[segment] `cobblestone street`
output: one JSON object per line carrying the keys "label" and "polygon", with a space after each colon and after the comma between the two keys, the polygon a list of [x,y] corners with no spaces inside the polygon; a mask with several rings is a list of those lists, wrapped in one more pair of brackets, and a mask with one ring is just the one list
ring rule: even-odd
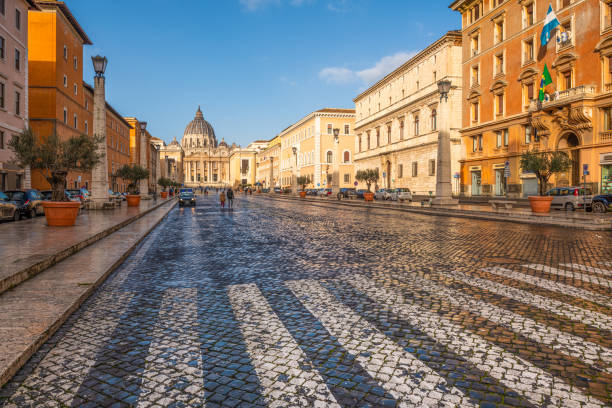
{"label": "cobblestone street", "polygon": [[349,208],[287,200],[238,196],[233,212],[220,210],[213,195],[199,198],[197,208],[175,208],[93,295],[0,391],[0,407],[85,407],[106,406],[171,407],[382,407],[499,407],[508,406],[603,407],[612,405],[612,250],[610,233],[401,213],[380,209]]}

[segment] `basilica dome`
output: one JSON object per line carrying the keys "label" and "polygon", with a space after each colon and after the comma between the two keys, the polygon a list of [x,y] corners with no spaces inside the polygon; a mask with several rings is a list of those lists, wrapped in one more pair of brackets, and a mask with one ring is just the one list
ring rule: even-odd
{"label": "basilica dome", "polygon": [[213,127],[204,118],[199,106],[194,118],[186,127],[181,143],[184,148],[211,147],[217,147],[217,141]]}

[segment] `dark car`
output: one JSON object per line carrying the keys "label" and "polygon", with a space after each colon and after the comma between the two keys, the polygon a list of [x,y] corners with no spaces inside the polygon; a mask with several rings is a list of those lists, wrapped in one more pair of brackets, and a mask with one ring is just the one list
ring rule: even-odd
{"label": "dark car", "polygon": [[21,214],[18,206],[16,202],[11,201],[7,195],[0,191],[0,220],[10,220],[17,221],[21,218]]}
{"label": "dark car", "polygon": [[43,201],[51,201],[52,199],[52,190],[42,190],[44,191],[40,191],[41,195],[43,199]]}
{"label": "dark car", "polygon": [[277,194],[282,194],[283,190],[279,187],[275,187],[274,189],[274,193]]}
{"label": "dark car", "polygon": [[591,204],[592,211],[596,213],[604,213],[609,210],[612,210],[612,192],[607,194],[603,194],[599,195],[593,197]]}
{"label": "dark car", "polygon": [[42,206],[43,197],[38,190],[34,189],[24,190],[25,191],[17,190],[5,191],[5,194],[8,196],[10,201],[16,202],[19,208],[21,215],[30,218],[44,214],[44,210]]}
{"label": "dark car", "polygon": [[356,198],[363,199],[364,197],[364,193],[368,192],[367,191],[366,189],[359,189],[355,191],[356,197]]}
{"label": "dark car", "polygon": [[317,189],[306,189],[306,195],[309,196],[316,196],[317,194]]}
{"label": "dark car", "polygon": [[342,198],[348,198],[352,196],[355,196],[356,192],[356,189],[354,188],[340,188],[339,193],[340,194]]}
{"label": "dark car", "polygon": [[186,191],[184,191],[179,194],[179,206],[183,206],[188,205],[195,206],[196,204],[196,200],[195,196],[192,192]]}
{"label": "dark car", "polygon": [[282,193],[285,194],[291,194],[292,192],[292,188],[290,187],[286,187],[282,189]]}

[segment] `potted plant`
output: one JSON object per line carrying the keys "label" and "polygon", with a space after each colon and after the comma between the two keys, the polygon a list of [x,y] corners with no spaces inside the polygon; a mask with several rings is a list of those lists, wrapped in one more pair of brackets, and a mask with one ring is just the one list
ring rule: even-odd
{"label": "potted plant", "polygon": [[148,178],[149,174],[148,170],[138,165],[134,164],[135,165],[125,165],[118,170],[118,175],[122,178],[130,181],[127,187],[128,193],[126,197],[127,199],[127,203],[129,207],[135,207],[139,206],[140,202],[140,196],[138,193],[138,187],[139,181]]}
{"label": "potted plant", "polygon": [[364,195],[364,201],[373,201],[374,195],[371,191],[371,185],[379,180],[379,172],[378,167],[374,169],[369,169],[361,170],[357,171],[355,178],[358,181],[366,183],[367,187],[367,191]]}
{"label": "potted plant", "polygon": [[158,181],[158,183],[162,188],[162,192],[160,193],[162,198],[167,198],[169,193],[165,190],[173,184],[173,181],[169,179],[164,177],[160,177]]}
{"label": "potted plant", "polygon": [[538,213],[549,213],[551,203],[553,196],[546,196],[547,185],[550,178],[553,174],[568,171],[572,165],[572,159],[563,151],[546,152],[528,151],[522,154],[520,163],[521,169],[525,172],[535,173],[537,180],[538,178],[539,196],[528,196],[532,212]]}
{"label": "potted plant", "polygon": [[98,152],[98,144],[104,140],[100,137],[90,137],[84,134],[62,140],[55,134],[42,138],[35,137],[31,130],[27,129],[20,134],[13,137],[8,145],[15,153],[15,161],[22,167],[29,166],[33,170],[40,170],[42,174],[50,185],[52,190],[51,201],[42,202],[48,226],[71,226],[75,223],[81,203],[69,201],[65,194],[67,174],[72,171],[89,172],[99,163],[102,156]]}
{"label": "potted plant", "polygon": [[301,176],[297,177],[297,184],[301,186],[303,188],[302,189],[299,193],[299,194],[301,198],[305,198],[306,196],[305,186],[311,182],[309,176]]}

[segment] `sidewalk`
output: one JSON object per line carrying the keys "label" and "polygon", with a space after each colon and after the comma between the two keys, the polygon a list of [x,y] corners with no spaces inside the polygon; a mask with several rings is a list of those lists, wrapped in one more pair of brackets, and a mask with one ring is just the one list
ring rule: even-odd
{"label": "sidewalk", "polygon": [[[80,216],[78,232],[71,236],[65,236],[66,232],[58,231],[47,235],[56,238],[44,239],[44,219],[36,219],[29,223],[34,228],[33,239],[28,244],[30,248],[35,248],[34,243],[49,242],[49,247],[36,260],[45,258],[44,263],[48,263],[54,252],[73,254],[55,265],[48,267],[33,277],[0,295],[0,387],[10,379],[19,369],[93,292],[117,266],[121,264],[131,252],[168,213],[176,204],[176,200],[158,200],[157,205],[153,202],[143,202],[140,209],[132,208],[123,208],[112,215],[110,211],[94,212]],[[81,250],[75,249],[97,234],[106,236]],[[8,248],[2,247],[2,256],[9,257]],[[66,242],[60,243],[58,237],[66,238]],[[27,254],[26,249],[21,249],[20,253]]]}
{"label": "sidewalk", "polygon": [[276,199],[288,199],[330,205],[348,206],[364,208],[375,208],[417,213],[429,215],[458,217],[539,225],[566,227],[590,230],[612,230],[612,214],[596,214],[579,211],[569,212],[553,209],[547,214],[533,214],[530,209],[522,207],[509,209],[500,209],[494,210],[490,205],[462,204],[454,206],[422,206],[419,202],[403,203],[391,201],[382,201],[366,202],[362,200],[349,199],[340,201],[336,199],[319,197],[302,199],[296,196],[278,195],[261,195],[261,197]]}
{"label": "sidewalk", "polygon": [[94,211],[81,211],[74,227],[50,227],[46,225],[45,217],[38,217],[34,219],[0,224],[0,294],[89,245],[103,238],[148,213],[172,199],[142,200],[139,208],[129,207],[124,202],[120,207],[112,210]]}

